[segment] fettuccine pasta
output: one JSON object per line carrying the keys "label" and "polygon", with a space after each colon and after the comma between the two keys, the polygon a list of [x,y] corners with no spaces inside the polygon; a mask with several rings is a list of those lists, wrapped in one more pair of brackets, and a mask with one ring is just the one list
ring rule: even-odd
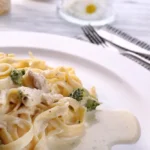
{"label": "fettuccine pasta", "polygon": [[89,93],[83,86],[80,80],[76,75],[74,69],[69,67],[61,67],[53,68],[49,66],[42,60],[36,59],[30,52],[30,57],[27,59],[20,59],[16,58],[13,54],[0,53],[0,150],[47,150],[47,140],[52,137],[61,138],[65,139],[70,138],[79,137],[83,135],[85,128],[85,116],[86,112],[95,109],[99,104],[96,97],[95,87],[93,87]]}

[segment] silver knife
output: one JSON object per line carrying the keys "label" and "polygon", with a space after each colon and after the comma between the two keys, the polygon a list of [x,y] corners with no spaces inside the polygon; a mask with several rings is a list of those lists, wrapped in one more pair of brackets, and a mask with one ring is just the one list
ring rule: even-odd
{"label": "silver knife", "polygon": [[[117,32],[117,35],[124,39],[128,41],[131,40],[130,42],[132,41],[134,44],[140,46],[137,48],[141,47],[143,48],[142,51],[144,48],[144,53],[146,48],[146,50],[150,50],[150,46],[148,44],[135,39],[136,38],[130,37],[129,39],[129,35],[125,37],[125,35],[124,37],[125,33],[121,34],[118,35],[118,34],[118,30],[120,34],[120,31],[117,29],[115,29],[115,31],[111,29],[107,29],[105,32],[105,30],[103,31],[102,32],[106,38],[107,40],[107,32],[113,32],[111,33],[116,34]],[[138,59],[137,55],[135,56],[126,53],[126,54],[121,53],[125,56],[137,63],[143,67],[149,70],[150,70],[150,57],[146,55],[144,60],[144,61],[142,60],[140,56],[139,57]],[[83,35],[78,35],[76,36],[75,37],[75,38],[81,40],[89,42],[87,38]],[[112,48],[110,49],[116,52],[116,48]],[[148,64],[145,60],[147,60],[148,58]],[[98,32],[101,33],[100,29]],[[112,43],[113,46],[116,45]],[[118,48],[117,51],[118,53]],[[108,28],[108,26],[106,27]],[[102,28],[101,30],[103,30]],[[109,39],[108,40],[109,42]],[[110,42],[111,44],[111,41]]]}
{"label": "silver knife", "polygon": [[109,25],[105,26],[107,27],[101,28],[101,29],[97,31],[100,36],[111,43],[115,45],[120,47],[121,48],[126,49],[130,51],[142,54],[149,56],[150,56],[150,45],[148,45],[148,44],[133,37],[116,28]]}

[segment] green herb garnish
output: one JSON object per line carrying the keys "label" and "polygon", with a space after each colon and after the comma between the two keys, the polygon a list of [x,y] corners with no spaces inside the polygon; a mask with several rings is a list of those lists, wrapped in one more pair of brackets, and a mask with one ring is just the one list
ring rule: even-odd
{"label": "green herb garnish", "polygon": [[87,111],[91,111],[97,109],[95,108],[101,104],[99,103],[97,98],[96,98],[91,95],[90,94],[86,89],[82,88],[77,88],[79,89],[74,90],[69,96],[73,98],[74,99],[75,99],[80,102],[82,103],[82,101],[84,101],[84,105],[87,109]]}
{"label": "green herb garnish", "polygon": [[85,105],[86,109],[87,107],[87,111],[91,111],[97,109],[95,108],[101,104],[97,101],[90,99],[88,99],[86,104]]}
{"label": "green herb garnish", "polygon": [[25,72],[24,68],[23,70],[12,70],[10,76],[14,84],[21,86],[22,84],[22,77],[25,73]]}
{"label": "green herb garnish", "polygon": [[77,101],[81,101],[83,98],[84,97],[89,95],[89,93],[86,89],[80,88],[82,89],[79,88],[75,90],[70,94],[70,98],[71,97],[77,100]]}

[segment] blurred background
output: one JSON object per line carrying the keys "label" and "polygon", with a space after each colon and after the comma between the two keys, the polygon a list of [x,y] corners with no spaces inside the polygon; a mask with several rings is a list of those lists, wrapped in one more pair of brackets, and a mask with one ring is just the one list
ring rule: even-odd
{"label": "blurred background", "polygon": [[[42,32],[63,35],[72,37],[82,34],[81,30],[78,25],[71,24],[64,20],[59,17],[61,16],[58,15],[56,10],[57,4],[59,0],[11,0],[11,11],[8,13],[0,16],[0,30],[18,30],[25,31]],[[113,21],[113,26],[114,26],[132,35],[133,36],[150,43],[150,0],[115,0],[113,1],[116,14],[116,19],[114,23]]]}

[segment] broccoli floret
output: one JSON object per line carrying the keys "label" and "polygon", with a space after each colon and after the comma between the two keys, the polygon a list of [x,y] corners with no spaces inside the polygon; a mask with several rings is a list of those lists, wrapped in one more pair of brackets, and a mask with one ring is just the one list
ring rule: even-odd
{"label": "broccoli floret", "polygon": [[81,105],[85,106],[87,109],[87,111],[91,111],[95,109],[96,109],[96,107],[100,105],[100,104],[97,99],[98,98],[96,98],[91,95],[90,94],[86,89],[82,88],[79,88],[75,90],[70,94],[70,98],[71,97],[75,99],[81,103]]}
{"label": "broccoli floret", "polygon": [[77,101],[81,101],[83,98],[84,97],[89,95],[89,93],[86,89],[82,88],[79,88],[75,90],[70,94],[70,98],[71,97],[77,100]]}
{"label": "broccoli floret", "polygon": [[12,70],[10,76],[14,84],[21,86],[22,84],[22,77],[25,73],[25,70]]}
{"label": "broccoli floret", "polygon": [[88,99],[86,104],[85,105],[86,109],[87,107],[87,111],[91,111],[97,109],[95,108],[101,104],[99,102],[92,99]]}

